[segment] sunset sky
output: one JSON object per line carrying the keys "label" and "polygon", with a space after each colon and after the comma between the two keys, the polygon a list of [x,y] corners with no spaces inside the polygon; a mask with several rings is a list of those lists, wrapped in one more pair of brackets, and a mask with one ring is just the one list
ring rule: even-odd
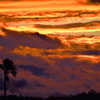
{"label": "sunset sky", "polygon": [[[38,97],[47,97],[52,95],[57,96],[61,96],[75,94],[83,92],[87,92],[86,93],[92,89],[96,90],[96,92],[100,92],[100,0],[0,0],[0,63],[2,64],[2,59],[8,58],[12,60],[16,64],[18,73],[16,78],[10,75],[9,74],[10,80],[7,84],[7,94],[9,95],[13,94],[18,95]],[[0,69],[0,95],[3,95],[3,73]]]}

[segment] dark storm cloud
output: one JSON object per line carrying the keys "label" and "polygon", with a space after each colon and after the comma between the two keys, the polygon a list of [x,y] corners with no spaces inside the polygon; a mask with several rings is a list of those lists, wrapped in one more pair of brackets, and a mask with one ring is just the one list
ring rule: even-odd
{"label": "dark storm cloud", "polygon": [[[36,74],[34,75],[39,75],[40,77],[40,74],[44,75],[48,75],[45,71],[44,69],[48,66],[49,68],[51,66],[50,62],[46,61],[45,59],[38,56],[32,56],[28,54],[29,55],[23,56],[12,52],[11,49],[5,48],[4,48],[0,50],[0,58],[3,59],[8,58],[12,60],[17,64],[24,65],[20,67],[24,68],[22,69],[28,70],[32,70],[32,73]],[[31,69],[33,68],[34,69],[36,68],[34,67],[39,67],[35,69],[38,71],[38,70],[42,72],[40,73],[34,72],[36,71]],[[32,67],[27,67],[30,66]]]}
{"label": "dark storm cloud", "polygon": [[86,50],[88,51],[84,51],[80,54],[89,55],[100,55],[100,50]]}
{"label": "dark storm cloud", "polygon": [[16,87],[18,89],[23,88],[28,85],[27,81],[25,79],[21,79],[17,81],[16,81],[14,85],[14,87]]}
{"label": "dark storm cloud", "polygon": [[[8,94],[13,94],[27,96],[25,95],[32,96],[45,97],[53,95],[66,95],[75,94],[85,91],[83,92],[87,92],[91,89],[95,89],[98,93],[100,85],[100,62],[98,61],[100,57],[99,58],[100,52],[99,54],[100,48],[100,44],[98,43],[91,44],[83,43],[77,42],[79,43],[70,42],[70,40],[75,38],[80,39],[85,38],[88,40],[93,39],[95,40],[94,36],[89,36],[91,37],[85,36],[71,36],[66,38],[67,42],[70,46],[69,47],[63,43],[63,47],[55,47],[54,43],[51,48],[47,49],[46,47],[49,46],[49,43],[53,44],[52,40],[59,44],[60,40],[59,43],[57,40],[49,38],[48,36],[37,34],[32,34],[8,30],[7,29],[3,29],[7,36],[0,36],[0,43],[3,47],[0,51],[0,59],[3,59],[7,57],[11,58],[18,67],[17,71],[18,73],[16,78],[10,75],[10,82],[6,85],[8,86],[7,91]],[[0,72],[0,79],[1,87],[3,84],[3,74],[4,73]],[[91,57],[86,59],[78,56],[81,55],[83,56],[86,55]],[[21,54],[18,52],[12,52],[16,47],[18,51],[22,50]],[[0,87],[1,92],[0,93],[3,94],[3,89],[4,88]],[[38,46],[36,46],[32,45],[33,43],[38,44]],[[11,47],[14,46],[11,51],[11,49],[9,45],[10,43]],[[20,55],[25,52],[26,52],[26,55]],[[47,45],[43,44],[47,41]],[[41,44],[40,46],[38,43],[39,41]],[[41,49],[42,45],[44,48]],[[8,44],[9,40],[11,42]],[[31,45],[30,45],[30,41],[32,43]],[[94,56],[91,58],[92,54]],[[24,40],[25,38],[26,42]],[[18,45],[22,44],[21,45],[21,46]],[[29,48],[26,47],[29,46],[31,47],[27,47]],[[37,55],[34,54],[37,53]],[[94,52],[95,56],[93,54]],[[93,60],[90,59],[94,58],[93,59]],[[24,45],[27,44],[26,46]],[[95,58],[97,57],[98,59]],[[51,63],[54,62],[53,64]]]}
{"label": "dark storm cloud", "polygon": [[[23,95],[33,95],[37,96],[38,93],[38,97],[43,97],[58,94],[64,95],[74,93],[72,94],[76,94],[84,91],[86,92],[90,90],[91,89],[95,89],[97,92],[98,90],[100,79],[99,71],[94,67],[98,64],[93,64],[93,65],[87,62],[88,63],[83,64],[82,62],[80,63],[74,60],[70,59],[69,58],[70,63],[66,62],[66,67],[62,67],[61,65],[63,64],[64,60],[58,63],[59,67],[56,67],[56,69],[52,69],[52,67],[51,66],[51,71],[48,66],[47,68],[49,71],[50,77],[47,78],[43,76],[38,76],[33,74],[28,70],[20,69],[18,73],[18,76],[14,79],[12,76],[13,82],[11,79],[11,82],[7,85],[9,85],[8,92],[9,90],[12,94],[14,90],[15,92],[15,93]],[[75,63],[79,63],[80,64],[75,64]],[[100,64],[97,65],[100,66]],[[60,69],[58,70],[57,68],[58,68]],[[14,86],[14,88],[11,87]],[[66,61],[68,60],[67,58]],[[43,92],[38,92],[41,91]],[[58,73],[56,72],[58,71]],[[28,78],[27,76],[28,74]],[[14,81],[15,79],[15,83]],[[74,64],[71,64],[72,63]],[[47,94],[44,94],[45,93]]]}
{"label": "dark storm cloud", "polygon": [[45,71],[45,68],[42,68],[30,65],[19,65],[19,68],[23,68],[25,70],[30,70],[34,75],[39,76],[48,75],[50,74],[47,74],[43,71]]}
{"label": "dark storm cloud", "polygon": [[[90,62],[84,61],[77,61],[77,57],[73,57],[69,58],[61,58],[63,59],[56,58],[55,60],[57,63],[53,66],[49,66],[45,67],[45,69],[46,73],[49,74],[49,77],[43,72],[38,75],[38,73],[36,74],[37,71],[39,71],[44,68],[41,68],[41,64],[39,69],[39,66],[35,66],[23,65],[19,65],[17,77],[15,78],[12,76],[10,76],[10,82],[8,83],[8,87],[9,86],[7,90],[8,90],[7,93],[12,94],[23,95],[27,95],[45,97],[58,94],[64,95],[69,94],[76,94],[84,91],[86,92],[90,90],[90,89],[94,89],[97,91],[98,91],[98,87],[100,87],[100,83],[99,85],[100,79],[100,71],[99,73],[100,67],[99,69],[100,63],[96,64],[91,64]],[[27,62],[28,59],[24,60],[23,58],[24,62]],[[33,61],[36,59],[32,60]],[[36,71],[35,73],[33,72]],[[46,63],[45,61],[44,63]],[[1,81],[3,81],[2,79]]]}
{"label": "dark storm cloud", "polygon": [[80,62],[76,61],[77,59],[77,57],[73,57],[71,58],[65,58],[61,59],[59,63],[56,63],[58,67],[59,66],[63,68],[69,67],[73,69],[73,70],[77,68],[76,66],[82,66],[80,65],[84,66],[88,67],[86,66],[91,64],[87,61],[84,61]]}
{"label": "dark storm cloud", "polygon": [[53,39],[48,37],[48,36],[37,33],[39,32],[32,33],[22,32],[14,31],[2,28],[4,29],[1,30],[5,33],[6,33],[7,36],[3,37],[4,36],[0,36],[0,45],[5,47],[5,46],[9,48],[14,48],[19,46],[19,45],[32,47],[35,48],[41,48],[50,49],[51,48],[52,49],[60,46],[61,45],[60,41],[56,40]]}

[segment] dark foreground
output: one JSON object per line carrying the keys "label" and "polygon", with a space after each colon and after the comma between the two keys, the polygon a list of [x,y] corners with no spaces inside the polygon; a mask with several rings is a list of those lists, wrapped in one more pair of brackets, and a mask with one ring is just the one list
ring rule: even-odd
{"label": "dark foreground", "polygon": [[54,96],[53,96],[46,98],[44,98],[32,97],[26,96],[25,97],[21,96],[11,95],[6,97],[6,99],[4,96],[0,96],[0,100],[100,100],[100,93],[97,93],[93,90],[90,91],[90,92],[86,94],[86,93],[83,92],[83,93],[75,95],[65,96],[60,97]]}

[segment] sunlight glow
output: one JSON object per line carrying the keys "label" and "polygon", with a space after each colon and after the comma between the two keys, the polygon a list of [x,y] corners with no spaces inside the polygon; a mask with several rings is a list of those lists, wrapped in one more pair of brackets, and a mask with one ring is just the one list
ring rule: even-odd
{"label": "sunlight glow", "polygon": [[4,47],[0,46],[0,50],[1,49]]}
{"label": "sunlight glow", "polygon": [[100,56],[88,55],[78,55],[79,59],[78,57],[77,61],[87,61],[91,63],[99,63],[100,61]]}
{"label": "sunlight glow", "polygon": [[1,36],[5,36],[7,35],[0,30],[0,34]]}
{"label": "sunlight glow", "polygon": [[87,37],[77,38],[70,40],[71,42],[78,43],[88,43],[89,44],[100,43],[100,36],[96,36],[92,38]]}

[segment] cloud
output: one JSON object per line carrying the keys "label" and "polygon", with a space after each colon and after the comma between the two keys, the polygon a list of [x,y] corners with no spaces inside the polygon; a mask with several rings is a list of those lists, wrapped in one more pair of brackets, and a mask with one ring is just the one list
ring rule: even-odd
{"label": "cloud", "polygon": [[88,0],[89,3],[95,4],[99,4],[100,2],[100,0]]}
{"label": "cloud", "polygon": [[[16,78],[15,78],[12,76],[10,76],[10,81],[7,86],[9,86],[8,89],[7,93],[9,94],[13,94],[20,95],[20,94],[25,96],[26,95],[32,96],[45,97],[57,94],[66,95],[75,94],[85,91],[83,92],[87,92],[91,89],[96,89],[94,90],[99,91],[98,87],[100,86],[99,82],[100,80],[100,72],[98,70],[99,67],[95,68],[97,65],[97,64],[89,64],[87,61],[86,63],[82,62],[81,63],[76,61],[75,60],[70,58],[71,59],[63,59],[55,66],[55,69],[51,69],[54,67],[49,68],[48,66],[46,69],[47,71],[48,69],[49,77],[46,75],[42,75],[40,76],[33,74],[34,72],[29,65],[25,66],[24,65],[22,69],[21,66],[18,69],[18,73]],[[99,65],[100,67],[100,63],[98,63],[98,67]],[[29,68],[27,71],[26,68],[29,67]],[[67,64],[63,66],[64,63],[65,64],[66,63]],[[59,70],[57,69],[58,67],[59,69]],[[65,61],[65,63],[63,62]],[[28,78],[27,76],[28,74]],[[66,62],[67,61],[69,62]]]}
{"label": "cloud", "polygon": [[76,0],[79,2],[85,4],[100,4],[100,0]]}
{"label": "cloud", "polygon": [[[86,23],[87,22],[92,21],[90,22],[95,21],[95,17],[96,19],[99,18],[99,12],[100,14],[99,10],[94,10],[90,9],[92,10],[65,10],[55,11],[57,10],[53,11],[30,11],[32,12],[24,11],[20,11],[20,13],[16,13],[16,10],[15,13],[11,12],[10,13],[2,12],[0,14],[0,19],[1,19],[0,21],[4,23],[6,22],[8,26],[9,25],[13,25],[11,26],[16,25],[17,27],[17,25],[21,26],[25,25],[29,26],[27,25],[32,25],[37,23],[37,24],[41,23],[40,24],[42,23],[46,25],[60,25],[65,24],[76,23],[85,22],[85,20],[82,20],[82,18],[87,17],[91,19],[86,19]],[[59,22],[60,18],[63,21]],[[97,21],[99,21],[98,19]]]}
{"label": "cloud", "polygon": [[46,75],[46,76],[50,74],[45,73],[45,68],[38,67],[30,65],[20,65],[19,68],[21,68],[25,70],[30,70],[32,73],[33,74],[36,76],[41,76]]}
{"label": "cloud", "polygon": [[1,1],[49,1],[47,0],[0,0]]}
{"label": "cloud", "polygon": [[[78,36],[73,36],[49,35],[44,35],[32,33],[14,31],[5,29],[3,30],[6,34],[6,36],[0,36],[0,44],[2,47],[0,50],[0,60],[5,59],[3,58],[9,57],[9,59],[13,60],[16,65],[17,63],[18,69],[17,71],[18,73],[16,78],[10,75],[9,74],[10,80],[10,81],[7,85],[7,94],[13,94],[17,95],[30,96],[47,97],[52,95],[56,95],[60,94],[61,95],[65,95],[76,94],[82,92],[87,92],[91,90],[89,89],[94,89],[98,92],[99,90],[100,84],[100,67],[99,69],[100,63],[100,57],[99,50],[100,52],[99,36],[86,36],[82,35]],[[0,93],[2,96],[3,92],[3,88],[1,86],[3,86],[3,74],[0,70],[0,82],[1,84],[0,89]],[[57,47],[53,44],[61,44],[57,46]],[[9,46],[8,42],[13,43]],[[52,46],[50,47],[49,45],[51,42]],[[38,42],[42,43],[39,46]],[[33,44],[38,44],[37,47]],[[43,44],[46,42],[48,44]]]}
{"label": "cloud", "polygon": [[23,32],[13,31],[8,29],[4,29],[3,27],[2,31],[7,35],[5,37],[1,36],[0,37],[0,42],[1,40],[0,44],[1,46],[5,46],[9,48],[14,48],[19,46],[20,45],[32,47],[39,48],[43,48],[47,49],[59,47],[61,45],[60,41],[56,40],[53,39],[48,37],[48,36],[37,33],[39,32],[31,33],[27,33]]}
{"label": "cloud", "polygon": [[[52,67],[49,66],[45,68],[47,74],[48,72],[49,76],[49,77],[45,74],[41,74],[41,76],[36,74],[34,74],[34,67],[32,66],[28,65],[24,66],[24,65],[19,66],[18,71],[17,77],[15,79],[14,77],[10,75],[10,81],[8,84],[8,89],[7,93],[10,94],[23,95],[36,96],[41,97],[45,97],[57,94],[57,93],[62,95],[75,94],[79,93],[84,91],[87,92],[91,89],[96,89],[94,90],[99,91],[98,88],[100,86],[99,82],[100,77],[99,77],[100,72],[98,71],[100,64],[100,63],[96,64],[91,64],[87,62],[79,62],[74,60],[77,58],[66,58],[61,60],[60,59],[59,63],[55,64],[57,65]],[[39,67],[35,68],[38,69],[38,68]],[[33,69],[31,68],[33,67]],[[28,78],[27,76],[28,74]]]}
{"label": "cloud", "polygon": [[38,28],[43,28],[56,29],[65,29],[76,28],[80,27],[87,28],[91,27],[96,26],[98,25],[99,27],[100,22],[98,21],[95,21],[91,22],[84,23],[78,22],[80,23],[76,22],[78,23],[73,23],[61,25],[50,25],[36,24],[35,27]]}

